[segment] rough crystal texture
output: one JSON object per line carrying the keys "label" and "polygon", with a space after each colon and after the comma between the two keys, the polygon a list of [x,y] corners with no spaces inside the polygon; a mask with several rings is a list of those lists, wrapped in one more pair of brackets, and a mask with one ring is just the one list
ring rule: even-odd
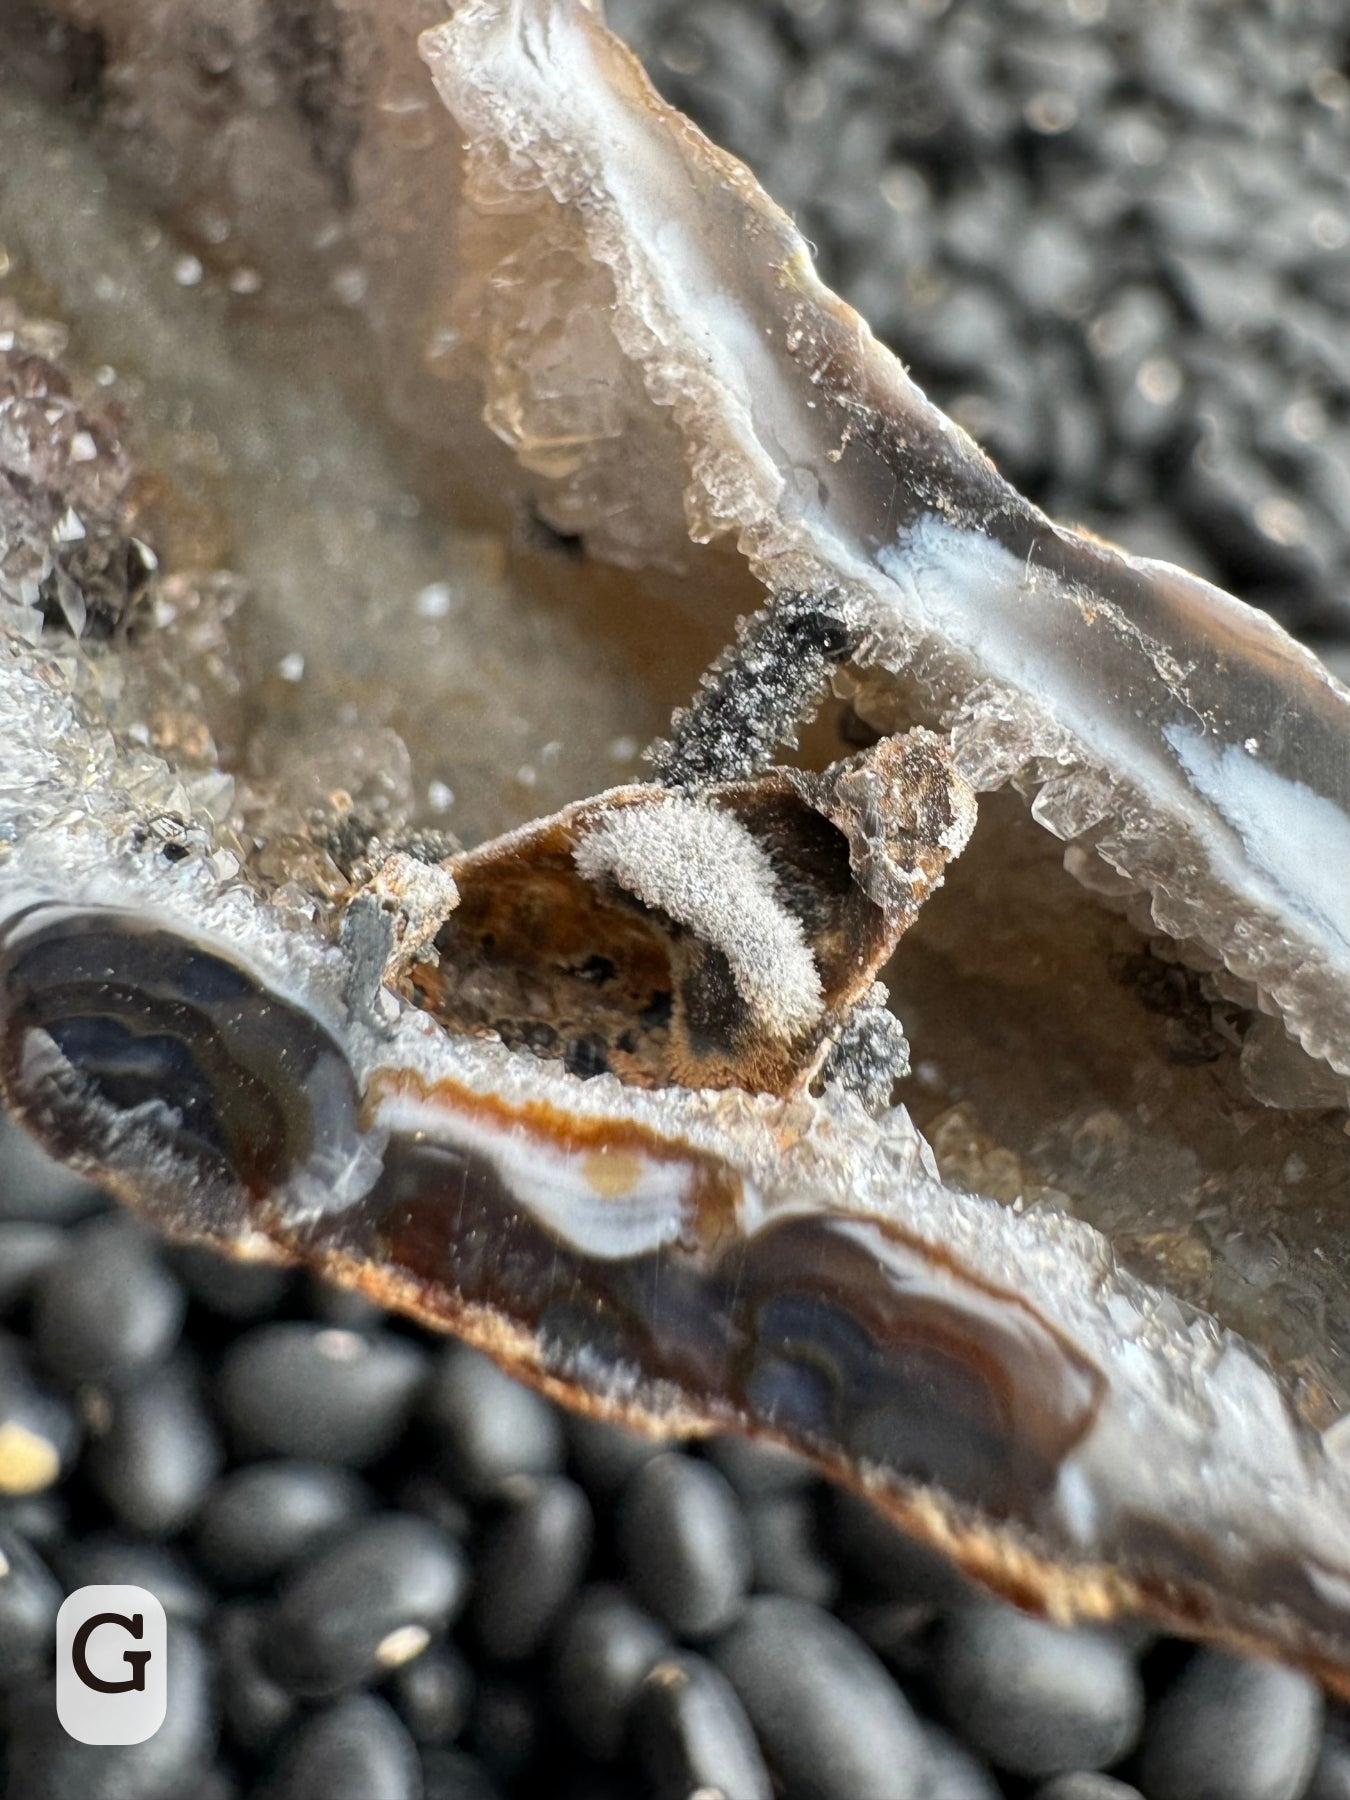
{"label": "rough crystal texture", "polygon": [[53,336],[22,317],[13,302],[0,302],[0,338],[6,344],[0,387],[0,596],[63,621],[70,634],[78,638],[88,629],[107,635],[124,617],[143,586],[154,558],[130,536],[130,465],[106,418],[87,414],[70,393],[68,384],[39,348]]}
{"label": "rough crystal texture", "polygon": [[[1350,1663],[1350,1476],[1297,1418],[1263,1365],[1233,1337],[1117,1272],[1105,1242],[1085,1225],[1043,1208],[1027,1214],[942,1186],[927,1148],[902,1110],[876,1122],[838,1092],[813,1101],[626,1087],[607,1075],[588,1082],[505,1047],[450,1035],[416,1009],[386,1019],[351,1006],[350,951],[260,897],[208,853],[169,858],[146,826],[160,804],[151,759],[129,766],[68,693],[38,644],[11,638],[4,684],[5,1087],[10,1101],[63,1155],[100,1172],[169,1231],[315,1263],[387,1301],[447,1323],[569,1401],[667,1430],[742,1427],[793,1442],[1004,1591],[1065,1617],[1142,1608],[1182,1628],[1275,1647],[1341,1682]],[[146,1046],[127,1060],[128,1029]]]}
{"label": "rough crystal texture", "polygon": [[657,809],[631,808],[606,814],[581,838],[574,856],[579,872],[593,884],[611,879],[623,889],[722,951],[757,1029],[788,1037],[811,1026],[824,1006],[820,980],[801,925],[783,905],[771,860],[747,829],[727,813],[709,809],[690,799],[677,798]]}
{"label": "rough crystal texture", "polygon": [[[418,319],[419,260],[389,247],[389,288],[376,281],[389,237],[416,236],[426,258],[436,234],[414,231],[398,200],[414,148],[397,143],[400,114],[383,111],[391,21],[382,7],[350,14],[352,75],[340,91],[362,96],[373,131],[358,140],[381,168],[382,233],[313,166],[302,113],[270,73],[285,35],[265,8],[162,4],[81,11],[105,32],[109,91],[92,131],[68,108],[42,103],[41,55],[29,80],[21,21],[6,24],[6,63],[0,70],[0,242],[24,313],[53,327],[98,399],[124,411],[123,447],[140,465],[138,532],[180,576],[225,569],[238,579],[231,658],[250,695],[244,717],[207,719],[223,752],[257,797],[249,825],[277,844],[268,878],[286,881],[291,860],[304,864],[303,884],[344,887],[343,875],[305,846],[306,814],[346,792],[369,829],[449,828],[470,842],[634,773],[640,743],[662,726],[711,644],[688,653],[689,670],[668,687],[665,665],[640,666],[585,616],[605,600],[558,550],[524,542],[527,496],[513,489],[490,522],[476,496],[481,483],[504,490],[472,397],[427,377],[420,344],[386,383],[367,318]],[[417,59],[411,18],[396,44],[439,129],[420,178],[442,206],[457,135]],[[437,450],[381,428],[391,390],[432,388],[439,404]],[[191,234],[191,253],[144,207],[142,188],[164,198]],[[362,304],[345,302],[333,285],[342,269],[370,270]],[[214,74],[199,62],[205,46],[230,61]],[[117,164],[134,164],[136,186],[113,179]],[[448,491],[466,502],[452,521],[443,510]],[[389,331],[391,364],[404,338]]]}

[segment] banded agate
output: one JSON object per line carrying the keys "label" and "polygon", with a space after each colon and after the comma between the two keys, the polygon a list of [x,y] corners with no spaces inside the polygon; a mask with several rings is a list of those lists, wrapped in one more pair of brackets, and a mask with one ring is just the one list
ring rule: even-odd
{"label": "banded agate", "polygon": [[1336,1684],[1350,1687],[1350,1543],[1344,1474],[1299,1427],[1251,1353],[1203,1322],[1172,1328],[1085,1228],[1049,1215],[1022,1218],[942,1188],[927,1150],[901,1111],[876,1122],[837,1089],[818,1102],[628,1088],[607,1076],[585,1083],[492,1045],[444,1039],[422,1014],[406,1013],[391,1034],[328,1025],[237,960],[142,910],[35,903],[10,918],[0,941],[1,1078],[9,1102],[53,1150],[108,1180],[168,1232],[304,1264],[416,1317],[453,1329],[562,1400],[663,1433],[743,1429],[795,1447],[1009,1595],[1065,1618],[1142,1610],[1172,1627],[1292,1654]]}

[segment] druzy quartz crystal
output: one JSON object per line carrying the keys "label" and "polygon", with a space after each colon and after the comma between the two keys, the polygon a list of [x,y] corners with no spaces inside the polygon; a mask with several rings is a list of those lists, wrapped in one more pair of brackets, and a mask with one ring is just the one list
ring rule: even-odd
{"label": "druzy quartz crystal", "polygon": [[[580,651],[586,636],[725,644],[630,780],[596,780],[527,808],[553,756],[492,802],[511,738],[497,718],[465,849],[408,798],[451,736],[473,763],[450,654],[421,655],[411,633],[452,614],[449,587],[425,586],[415,629],[372,598],[334,621],[332,588],[292,552],[269,589],[256,550],[307,528],[236,472],[266,454],[267,380],[248,386],[247,451],[221,479],[237,550],[188,556],[169,433],[155,484],[90,388],[59,373],[60,333],[15,309],[0,334],[0,1072],[7,1105],[58,1155],[97,1174],[164,1230],[249,1256],[302,1262],[478,1345],[561,1400],[659,1432],[742,1431],[793,1445],[1000,1591],[1061,1618],[1145,1613],[1174,1629],[1293,1658],[1350,1691],[1350,1285],[1345,1222],[1350,1011],[1350,695],[1271,622],[1196,579],[1056,526],[1018,496],[813,273],[805,244],[744,171],[656,97],[635,63],[580,0],[464,0],[444,24],[415,6],[343,7],[309,81],[240,82],[232,105],[270,108],[259,154],[299,173],[280,201],[324,214],[302,252],[214,139],[221,191],[287,306],[338,235],[354,261],[343,291],[381,347],[391,423],[482,501],[481,459],[498,473],[496,529],[527,536],[568,616],[558,637],[526,624],[502,565],[467,557],[461,581],[493,604],[517,652],[500,690],[528,724],[573,719],[580,768],[599,721],[652,723],[653,693],[628,705]],[[167,0],[153,19],[92,5],[118,91],[201,53],[189,0]],[[161,204],[192,216],[209,112],[181,94],[168,144],[156,86],[139,115]],[[249,351],[148,298],[199,360],[225,462],[234,388],[217,373]],[[313,686],[315,716],[278,735],[286,694],[250,649],[278,625],[307,635],[279,679]],[[306,368],[338,435],[367,393],[336,356]],[[370,528],[389,572],[416,562],[392,504]],[[241,70],[276,58],[263,32],[230,51]]]}

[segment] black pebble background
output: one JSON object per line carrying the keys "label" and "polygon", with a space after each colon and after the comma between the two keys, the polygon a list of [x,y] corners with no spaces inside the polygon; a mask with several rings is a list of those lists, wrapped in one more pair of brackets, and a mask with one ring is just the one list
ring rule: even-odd
{"label": "black pebble background", "polygon": [[971,431],[1015,484],[1054,514],[1210,577],[1309,636],[1350,636],[1350,8],[1335,0],[607,0],[607,18],[639,52],[660,90],[749,165],[816,247],[822,274],[899,354],[928,395]]}
{"label": "black pebble background", "polygon": [[[1063,1632],[988,1601],[790,1457],[739,1443],[662,1447],[559,1412],[473,1355],[298,1276],[162,1246],[102,1198],[0,1130],[0,1485],[37,1487],[0,1496],[0,1793],[13,1800],[940,1800],[1350,1800],[1350,1729],[1300,1675],[1163,1640],[1139,1628]],[[610,0],[609,16],[641,51],[662,89],[751,165],[817,245],[824,272],[898,349],[926,390],[981,438],[1010,477],[1050,510],[1219,578],[1343,660],[1350,635],[1350,15],[1342,0],[1044,0],[676,0]],[[50,1691],[52,1621],[64,1591],[93,1582],[134,1582],[160,1595],[173,1630],[169,1721],[145,1746],[93,1750],[60,1732]]]}

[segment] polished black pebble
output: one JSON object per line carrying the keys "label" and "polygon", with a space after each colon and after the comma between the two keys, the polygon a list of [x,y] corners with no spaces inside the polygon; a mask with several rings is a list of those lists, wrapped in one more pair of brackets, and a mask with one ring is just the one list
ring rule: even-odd
{"label": "polished black pebble", "polygon": [[66,1233],[56,1225],[0,1218],[0,1318],[5,1318],[25,1305],[44,1273],[61,1254],[66,1242]]}
{"label": "polished black pebble", "polygon": [[446,1476],[459,1491],[470,1496],[488,1495],[512,1474],[546,1475],[561,1470],[565,1451],[564,1433],[557,1412],[542,1398],[509,1377],[483,1355],[459,1345],[449,1345],[439,1355],[421,1402],[422,1439]]}
{"label": "polished black pebble", "polygon": [[1003,1790],[992,1771],[950,1733],[929,1722],[924,1727],[928,1758],[928,1785],[924,1793],[924,1800],[1003,1800]]}
{"label": "polished black pebble", "polygon": [[707,1455],[743,1497],[749,1499],[764,1495],[798,1491],[818,1480],[816,1472],[806,1459],[784,1446],[731,1436],[712,1439],[707,1448]]}
{"label": "polished black pebble", "polygon": [[451,1644],[434,1644],[397,1669],[386,1684],[386,1692],[418,1745],[441,1745],[454,1742],[464,1731],[473,1706],[475,1686],[473,1669],[462,1653]]}
{"label": "polished black pebble", "polygon": [[490,1658],[499,1662],[523,1661],[539,1652],[554,1623],[582,1579],[591,1550],[595,1528],[590,1505],[582,1488],[565,1476],[531,1477],[513,1477],[502,1492],[506,1510],[488,1531],[477,1560],[472,1617],[479,1643]]}
{"label": "polished black pebble", "polygon": [[69,1509],[61,1489],[48,1489],[39,1493],[23,1496],[0,1496],[0,1531],[13,1530],[44,1554],[56,1550],[69,1530]]}
{"label": "polished black pebble", "polygon": [[616,1523],[621,1551],[635,1595],[678,1636],[697,1642],[727,1627],[743,1606],[752,1573],[750,1538],[739,1499],[725,1477],[709,1463],[673,1451],[642,1465],[625,1488]]}
{"label": "polished black pebble", "polygon": [[279,1460],[248,1464],[225,1475],[208,1494],[197,1519],[194,1536],[196,1555],[213,1580],[228,1588],[264,1587],[334,1535],[352,1525],[371,1510],[375,1498],[362,1480],[348,1470],[325,1463]]}
{"label": "polished black pebble", "polygon": [[83,1466],[120,1525],[128,1530],[169,1536],[183,1528],[200,1506],[222,1466],[225,1455],[193,1366],[177,1357],[123,1392],[98,1396],[97,1406],[108,1415],[93,1425]]}
{"label": "polished black pebble", "polygon": [[307,1313],[321,1323],[347,1330],[370,1333],[381,1327],[388,1320],[385,1310],[358,1291],[343,1287],[312,1273],[304,1278]]}
{"label": "polished black pebble", "polygon": [[464,1751],[442,1747],[432,1747],[422,1751],[422,1800],[504,1800],[502,1793],[476,1758]]}
{"label": "polished black pebble", "polygon": [[840,1487],[828,1491],[829,1540],[833,1551],[869,1602],[893,1600],[905,1603],[925,1602],[936,1606],[957,1607],[977,1592],[949,1562],[899,1529],[868,1501]]}
{"label": "polished black pebble", "polygon": [[244,1790],[242,1780],[233,1770],[222,1764],[218,1763],[205,1773],[192,1795],[192,1800],[244,1800]]}
{"label": "polished black pebble", "polygon": [[1303,1800],[1350,1800],[1350,1745],[1327,1733],[1323,1738]]}
{"label": "polished black pebble", "polygon": [[64,1597],[63,1587],[29,1543],[13,1532],[0,1532],[0,1687],[42,1668],[50,1656],[54,1639],[56,1615]]}
{"label": "polished black pebble", "polygon": [[902,1686],[917,1681],[928,1683],[935,1626],[941,1616],[940,1609],[926,1601],[885,1601],[875,1604],[848,1599],[843,1605],[842,1614],[846,1622],[880,1658]]}
{"label": "polished black pebble", "polygon": [[1083,1629],[1070,1631],[1026,1615],[1007,1605],[982,1602],[959,1609],[942,1623],[934,1651],[933,1682],[948,1721],[979,1751],[999,1767],[1029,1777],[1111,1767],[1132,1749],[1140,1732],[1144,1700],[1142,1682],[1125,1642],[1113,1633]]}
{"label": "polished black pebble", "polygon": [[0,1113],[0,1219],[25,1221],[63,1227],[91,1215],[109,1210],[110,1200],[102,1189],[48,1156],[33,1137],[4,1113]]}
{"label": "polished black pebble", "polygon": [[509,1794],[521,1784],[538,1755],[544,1721],[544,1703],[540,1683],[531,1675],[496,1671],[487,1673],[477,1685],[468,1733],[469,1744],[490,1776]]}
{"label": "polished black pebble", "polygon": [[307,1560],[285,1581],[275,1606],[268,1664],[277,1680],[296,1693],[317,1697],[335,1694],[377,1678],[415,1655],[455,1617],[467,1596],[468,1564],[460,1545],[427,1521],[411,1515],[385,1514],[358,1526]]}
{"label": "polished black pebble", "polygon": [[1309,1677],[1265,1660],[1235,1658],[1217,1651],[1198,1650],[1149,1713],[1139,1760],[1139,1783],[1149,1800],[1298,1800],[1313,1768],[1319,1747],[1323,1711],[1320,1691]]}
{"label": "polished black pebble", "polygon": [[553,1692],[556,1707],[576,1740],[589,1754],[606,1762],[617,1757],[623,1745],[630,1707],[645,1676],[670,1650],[669,1638],[659,1624],[616,1585],[599,1584],[582,1592],[559,1632],[553,1660]]}
{"label": "polished black pebble", "polygon": [[316,1323],[295,1321],[258,1325],[233,1344],[223,1360],[217,1386],[219,1406],[236,1449],[243,1456],[288,1456],[364,1468],[386,1453],[402,1435],[427,1368],[427,1354],[413,1341],[391,1332],[358,1333]]}
{"label": "polished black pebble", "polygon": [[147,1230],[131,1218],[116,1214],[94,1219],[70,1231],[63,1254],[50,1266],[34,1294],[33,1339],[42,1362],[55,1377],[70,1383],[122,1384],[166,1359],[178,1340],[186,1309],[186,1291],[165,1264]]}
{"label": "polished black pebble", "polygon": [[1111,1775],[1097,1771],[1073,1771],[1062,1773],[1036,1788],[1030,1800],[1145,1800],[1137,1788]]}
{"label": "polished black pebble", "polygon": [[636,1470],[668,1447],[663,1441],[610,1422],[583,1414],[570,1414],[565,1421],[569,1463],[574,1473],[597,1502],[610,1500],[619,1493]]}
{"label": "polished black pebble", "polygon": [[271,1623],[266,1608],[250,1603],[237,1603],[220,1607],[215,1622],[214,1641],[217,1663],[217,1690],[225,1727],[233,1744],[256,1756],[271,1750],[297,1715],[298,1699],[275,1680],[266,1667],[265,1646]]}
{"label": "polished black pebble", "polygon": [[81,1438],[80,1425],[71,1404],[37,1375],[21,1341],[0,1333],[0,1497],[16,1500],[42,1495],[55,1486],[74,1464]]}
{"label": "polished black pebble", "polygon": [[922,1800],[928,1779],[929,1757],[924,1731],[896,1684],[866,1645],[835,1617],[806,1603],[776,1596],[752,1598],[740,1620],[714,1648],[715,1660],[736,1689],[784,1793],[830,1800]]}
{"label": "polished black pebble", "polygon": [[166,1254],[169,1265],[185,1286],[192,1301],[222,1319],[241,1322],[265,1317],[275,1310],[294,1279],[291,1269],[264,1262],[232,1258],[200,1245],[169,1245]]}
{"label": "polished black pebble", "polygon": [[167,1656],[167,1708],[164,1722],[154,1735],[136,1745],[88,1745],[65,1733],[57,1719],[52,1688],[45,1684],[29,1688],[12,1716],[8,1747],[6,1800],[196,1800],[215,1756],[218,1730],[210,1659],[196,1632],[170,1621]]}
{"label": "polished black pebble", "polygon": [[54,1552],[54,1563],[67,1591],[81,1586],[104,1585],[131,1585],[145,1588],[159,1599],[167,1615],[191,1626],[204,1626],[212,1610],[215,1599],[199,1574],[178,1550],[153,1541],[111,1533],[91,1532],[72,1538]]}
{"label": "polished black pebble", "polygon": [[838,1597],[840,1582],[838,1568],[822,1549],[817,1511],[811,1490],[799,1488],[784,1490],[770,1490],[747,1500],[745,1512],[751,1542],[755,1587],[762,1591],[781,1593],[829,1608]]}
{"label": "polished black pebble", "polygon": [[566,1773],[549,1800],[634,1800],[632,1775],[617,1770],[598,1772],[588,1767],[582,1767]]}
{"label": "polished black pebble", "polygon": [[773,1785],[746,1713],[727,1680],[705,1659],[691,1652],[659,1661],[644,1679],[633,1701],[629,1734],[634,1757],[643,1773],[650,1800],[687,1800],[696,1792],[715,1793],[723,1800],[770,1800]]}
{"label": "polished black pebble", "polygon": [[397,1508],[423,1516],[456,1538],[467,1539],[472,1529],[473,1517],[471,1506],[464,1497],[454,1492],[445,1481],[423,1469],[417,1468],[395,1489],[392,1499]]}
{"label": "polished black pebble", "polygon": [[277,1760],[275,1773],[265,1791],[267,1800],[422,1800],[422,1780],[416,1747],[391,1705],[374,1695],[359,1695],[343,1699],[303,1719],[290,1734]]}

